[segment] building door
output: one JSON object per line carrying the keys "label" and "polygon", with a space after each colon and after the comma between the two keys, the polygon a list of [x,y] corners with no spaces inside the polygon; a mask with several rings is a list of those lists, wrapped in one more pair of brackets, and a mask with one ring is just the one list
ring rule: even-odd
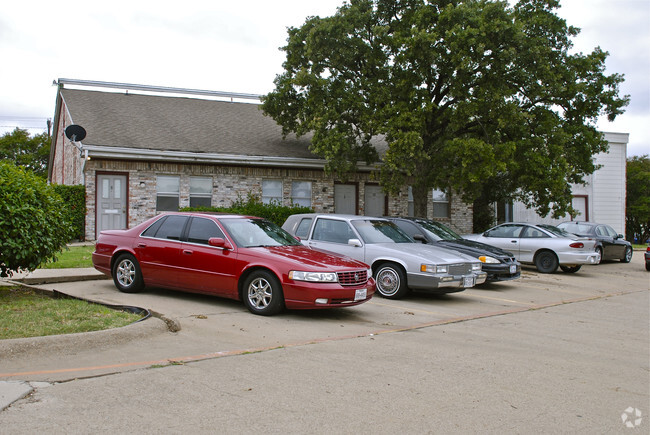
{"label": "building door", "polygon": [[335,213],[344,214],[351,214],[353,215],[357,213],[356,186],[351,184],[335,184],[334,188],[335,192]]}
{"label": "building door", "polygon": [[97,212],[97,232],[113,229],[122,229],[126,228],[127,216],[127,208],[126,175],[98,175],[97,180],[97,192],[96,196]]}
{"label": "building door", "polygon": [[572,207],[578,212],[576,216],[572,216],[571,220],[580,221],[589,221],[589,217],[588,213],[587,202],[588,199],[587,196],[577,195],[572,198]]}
{"label": "building door", "polygon": [[385,195],[382,190],[381,186],[375,185],[365,185],[365,216],[382,216],[386,215],[386,204]]}

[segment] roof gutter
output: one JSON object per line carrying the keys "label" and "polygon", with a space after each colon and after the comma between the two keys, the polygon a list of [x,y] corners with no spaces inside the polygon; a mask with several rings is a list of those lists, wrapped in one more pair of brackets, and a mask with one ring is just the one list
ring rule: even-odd
{"label": "roof gutter", "polygon": [[[140,161],[176,162],[206,164],[239,165],[250,165],[268,167],[280,167],[324,169],[326,165],[326,160],[320,159],[299,158],[270,156],[253,156],[213,153],[195,153],[191,152],[144,149],[135,149],[123,147],[109,147],[97,145],[87,145],[81,144],[82,149],[86,153],[86,160],[97,158]],[[359,170],[369,171],[377,169],[375,165],[368,165],[364,162],[358,162],[357,166]]]}

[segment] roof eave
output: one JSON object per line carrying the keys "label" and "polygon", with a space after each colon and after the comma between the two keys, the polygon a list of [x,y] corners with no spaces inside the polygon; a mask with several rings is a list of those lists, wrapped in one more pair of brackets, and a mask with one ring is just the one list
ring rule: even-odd
{"label": "roof eave", "polygon": [[[286,167],[312,169],[324,169],[326,165],[326,160],[294,157],[264,156],[241,155],[213,153],[196,153],[192,152],[128,148],[124,147],[111,147],[82,144],[82,149],[88,151],[88,158],[92,160],[98,158],[143,161],[197,163],[202,164],[248,165],[272,167]],[[372,165],[368,165],[364,162],[358,162],[357,166],[359,170],[370,171],[377,168]]]}

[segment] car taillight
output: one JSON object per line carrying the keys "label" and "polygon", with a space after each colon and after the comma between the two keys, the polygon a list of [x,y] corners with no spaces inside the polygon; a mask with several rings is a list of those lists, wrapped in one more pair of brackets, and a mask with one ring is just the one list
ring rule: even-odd
{"label": "car taillight", "polygon": [[575,242],[569,245],[572,248],[584,248],[584,244],[581,242]]}

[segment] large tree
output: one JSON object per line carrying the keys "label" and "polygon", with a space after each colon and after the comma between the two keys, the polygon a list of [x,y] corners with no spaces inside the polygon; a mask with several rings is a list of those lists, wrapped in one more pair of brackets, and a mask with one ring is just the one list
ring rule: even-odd
{"label": "large tree", "polygon": [[50,136],[46,133],[39,134],[32,137],[27,130],[16,128],[11,133],[7,133],[0,137],[0,158],[3,160],[10,160],[17,165],[28,169],[42,177],[47,177],[47,167],[49,156],[51,140]]}
{"label": "large tree", "polygon": [[[358,161],[374,162],[381,158],[380,175],[383,187],[391,193],[408,183],[413,187],[415,214],[424,217],[431,188],[449,189],[462,194],[464,200],[475,205],[517,199],[537,209],[540,214],[563,215],[571,206],[570,184],[583,182],[583,177],[595,170],[591,155],[607,150],[607,144],[594,125],[601,114],[614,119],[628,102],[628,97],[618,97],[621,74],[604,75],[606,53],[597,48],[590,54],[570,54],[571,38],[579,33],[553,12],[559,5],[557,0],[523,0],[511,7],[506,1],[480,0],[349,0],[330,18],[309,17],[300,28],[289,28],[283,73],[275,78],[275,89],[263,98],[263,111],[282,125],[284,133],[313,134],[311,150],[328,160],[327,169],[341,176],[355,170]],[[387,143],[387,150],[380,157],[376,140]]]}
{"label": "large tree", "polygon": [[638,239],[640,244],[650,239],[650,159],[648,155],[635,156],[628,159],[626,168],[627,186],[626,211],[626,237],[630,240]]}

